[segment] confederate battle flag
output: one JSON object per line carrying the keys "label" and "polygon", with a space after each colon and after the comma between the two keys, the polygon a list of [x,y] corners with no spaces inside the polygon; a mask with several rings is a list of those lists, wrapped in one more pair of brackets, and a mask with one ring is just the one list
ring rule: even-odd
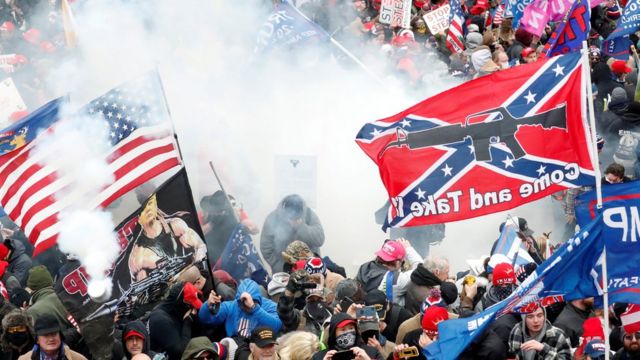
{"label": "confederate battle flag", "polygon": [[586,124],[586,84],[580,52],[501,71],[471,81],[430,98],[396,115],[363,125],[355,141],[377,165],[391,203],[384,227],[413,226],[454,221],[510,209],[561,190],[595,183],[591,149],[588,145],[589,130]]}

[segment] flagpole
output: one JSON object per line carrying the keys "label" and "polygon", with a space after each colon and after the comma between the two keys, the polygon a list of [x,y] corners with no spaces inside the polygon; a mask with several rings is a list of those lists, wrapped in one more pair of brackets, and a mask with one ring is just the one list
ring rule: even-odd
{"label": "flagpole", "polygon": [[[598,213],[602,208],[601,176],[596,141],[596,131],[593,98],[590,69],[589,64],[587,41],[583,41],[583,71],[585,75],[585,80],[587,88],[588,105],[590,125],[590,133],[592,160],[594,168],[596,184],[596,191],[597,205]],[[609,321],[608,277],[606,249],[606,244],[605,242],[602,254],[603,259],[602,263],[603,289],[604,324],[605,350],[605,360],[610,360]]]}
{"label": "flagpole", "polygon": [[235,211],[235,209],[232,204],[230,198],[223,185],[216,171],[212,161],[209,161],[209,164],[219,185],[221,190],[225,196],[227,203],[231,209],[235,219],[240,224],[240,220],[238,216]]}

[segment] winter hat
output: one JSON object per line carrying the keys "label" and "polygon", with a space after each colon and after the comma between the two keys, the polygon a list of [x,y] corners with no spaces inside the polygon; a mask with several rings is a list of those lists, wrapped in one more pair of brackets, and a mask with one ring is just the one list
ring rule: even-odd
{"label": "winter hat", "polygon": [[28,63],[28,61],[27,57],[21,54],[17,54],[8,60],[9,65],[13,65],[19,64],[23,65]]}
{"label": "winter hat", "polygon": [[339,282],[336,286],[335,292],[336,294],[335,298],[336,302],[342,300],[343,298],[348,297],[354,300],[354,296],[358,293],[358,284],[355,280],[351,279],[344,279]]}
{"label": "winter hat", "polygon": [[446,309],[442,307],[436,306],[432,306],[425,310],[421,321],[422,329],[426,331],[433,332],[438,332],[437,324],[441,322],[449,319],[449,315]]}
{"label": "winter hat", "polygon": [[381,249],[374,254],[381,259],[386,262],[390,262],[404,259],[405,255],[406,255],[406,251],[403,245],[399,242],[395,240],[389,240],[391,241],[386,241],[383,245]]}
{"label": "winter hat", "polygon": [[0,31],[2,31],[13,32],[15,29],[15,25],[10,21],[5,21],[0,27]]}
{"label": "winter hat", "polygon": [[304,269],[307,273],[312,274],[321,274],[326,277],[327,271],[326,267],[325,265],[321,258],[317,257],[312,257],[314,258],[309,259],[305,262]]}
{"label": "winter hat", "polygon": [[483,35],[477,32],[473,32],[466,35],[465,40],[465,49],[466,47],[465,54],[470,55],[472,51],[483,44]]}
{"label": "winter hat", "polygon": [[238,284],[234,278],[227,272],[223,270],[216,270],[212,274],[214,278],[227,285],[237,290]]}
{"label": "winter hat", "polygon": [[607,8],[606,13],[606,17],[611,20],[616,20],[621,16],[621,12],[620,7],[616,4],[614,2],[614,5],[610,7]]}
{"label": "winter hat", "polygon": [[628,102],[628,99],[626,91],[622,88],[621,87],[617,87],[615,88],[614,88],[611,94],[611,99],[609,103],[609,107],[614,106],[626,103]]}
{"label": "winter hat", "polygon": [[444,281],[440,286],[440,290],[441,296],[444,301],[447,305],[451,305],[452,304],[457,300],[458,296],[458,291],[457,286],[453,283],[448,281]]}
{"label": "winter hat", "polygon": [[575,355],[583,355],[587,344],[593,340],[600,339],[604,339],[604,335],[603,326],[599,317],[590,317],[583,322],[582,329],[583,331],[581,337],[581,341],[578,348],[576,350]]}
{"label": "winter hat", "polygon": [[38,29],[32,28],[23,33],[23,38],[28,42],[34,45],[39,45],[40,41],[40,32]]}
{"label": "winter hat", "polygon": [[53,285],[53,280],[47,268],[43,265],[39,265],[30,269],[27,281],[27,287],[34,291],[37,291],[43,288]]}
{"label": "winter hat", "polygon": [[615,60],[611,65],[611,71],[615,74],[617,74],[630,73],[632,69],[628,66],[626,62],[622,60]]}
{"label": "winter hat", "polygon": [[440,290],[436,288],[432,288],[430,292],[429,296],[422,302],[420,310],[421,314],[424,314],[427,309],[434,306],[439,307],[446,308],[446,303],[442,298]]}
{"label": "winter hat", "polygon": [[272,278],[267,287],[268,295],[271,297],[284,292],[290,277],[290,275],[284,272],[280,272],[273,274]]}
{"label": "winter hat", "polygon": [[479,26],[476,24],[469,24],[467,27],[467,32],[470,33],[475,32],[479,33]]}
{"label": "winter hat", "polygon": [[51,41],[41,41],[39,45],[41,50],[46,53],[50,53],[49,54],[56,52],[56,48]]}
{"label": "winter hat", "polygon": [[533,35],[522,28],[518,28],[516,31],[514,36],[516,40],[523,44],[526,47],[530,46],[533,39]]}
{"label": "winter hat", "polygon": [[184,302],[188,304],[193,308],[198,309],[203,305],[202,301],[197,297],[202,292],[196,288],[193,284],[189,282],[185,282],[183,289],[184,293],[183,294],[183,298]]}
{"label": "winter hat", "polygon": [[507,285],[511,285],[515,284],[516,280],[515,273],[511,264],[507,263],[499,263],[494,267],[493,271],[493,275],[492,282],[494,286]]}

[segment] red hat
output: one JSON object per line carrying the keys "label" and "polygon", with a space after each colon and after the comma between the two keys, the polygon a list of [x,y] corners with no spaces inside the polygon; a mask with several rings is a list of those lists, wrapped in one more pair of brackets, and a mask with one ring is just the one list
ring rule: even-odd
{"label": "red hat", "polygon": [[28,42],[34,45],[38,45],[40,42],[40,32],[38,29],[32,28],[23,33],[23,38]]}
{"label": "red hat", "polygon": [[185,282],[183,289],[183,298],[184,302],[188,304],[193,308],[198,309],[203,305],[202,301],[197,297],[202,292],[196,288],[191,282]]}
{"label": "red hat", "polygon": [[583,332],[581,343],[576,351],[576,355],[583,355],[586,344],[593,340],[598,339],[604,339],[604,332],[602,323],[599,317],[590,317],[584,321],[582,326]]}
{"label": "red hat", "polygon": [[516,283],[516,278],[514,270],[512,265],[508,263],[499,263],[494,267],[492,281],[493,285],[512,285]]}
{"label": "red hat", "polygon": [[23,65],[28,63],[28,59],[24,55],[20,54],[16,54],[13,58],[9,59],[8,63],[11,65],[19,64],[23,64]]}
{"label": "red hat", "polygon": [[134,330],[129,330],[124,337],[124,340],[126,340],[130,338],[131,337],[138,337],[144,340],[145,338],[145,336],[139,332],[138,332]]}
{"label": "red hat", "polygon": [[4,31],[13,32],[15,29],[15,25],[10,21],[6,21],[0,25],[0,31]]}
{"label": "red hat", "polygon": [[406,255],[406,251],[404,247],[400,242],[393,240],[385,242],[380,250],[376,252],[376,256],[380,258],[386,262],[390,262],[404,259],[405,255]]}
{"label": "red hat", "polygon": [[356,325],[357,323],[355,319],[350,318],[340,321],[336,326],[336,328],[342,328],[350,324],[352,324]]}
{"label": "red hat", "polygon": [[633,70],[628,66],[626,62],[622,60],[616,60],[611,64],[611,68],[612,72],[616,74],[629,73]]}
{"label": "red hat", "polygon": [[6,259],[7,255],[8,255],[10,250],[7,246],[2,243],[0,243],[0,260],[2,260]]}
{"label": "red hat", "polygon": [[6,269],[8,266],[9,265],[8,262],[4,261],[0,261],[0,278],[4,276]]}
{"label": "red hat", "polygon": [[486,8],[478,5],[474,5],[470,10],[470,13],[473,15],[480,15],[486,11]]}
{"label": "red hat", "polygon": [[50,54],[55,52],[56,51],[56,47],[54,46],[52,42],[48,41],[42,41],[40,44],[40,48],[45,52]]}
{"label": "red hat", "polygon": [[535,49],[534,49],[530,47],[527,47],[523,49],[521,53],[522,58],[526,58],[526,57],[535,52]]}
{"label": "red hat", "polygon": [[234,288],[235,288],[239,287],[235,279],[227,272],[223,270],[215,270],[213,273],[213,277],[221,282]]}
{"label": "red hat", "polygon": [[446,309],[442,307],[438,306],[432,306],[426,309],[421,322],[423,330],[434,332],[438,332],[437,324],[441,322],[449,319],[449,315]]}

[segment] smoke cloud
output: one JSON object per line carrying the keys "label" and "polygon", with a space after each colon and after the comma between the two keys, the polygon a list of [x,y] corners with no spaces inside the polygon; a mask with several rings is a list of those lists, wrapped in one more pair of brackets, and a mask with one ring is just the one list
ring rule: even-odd
{"label": "smoke cloud", "polygon": [[[446,67],[434,57],[424,56],[431,69],[422,85],[411,87],[388,74],[385,56],[377,49],[351,48],[384,82],[383,86],[329,44],[311,44],[291,53],[274,52],[260,57],[253,53],[258,32],[270,10],[271,1],[220,1],[206,2],[186,0],[153,2],[95,1],[83,3],[74,8],[80,42],[77,57],[65,61],[49,74],[47,83],[53,95],[71,92],[78,103],[88,101],[110,88],[153,68],[159,69],[196,201],[219,188],[208,166],[208,160],[213,161],[227,190],[241,202],[251,218],[259,225],[278,204],[276,158],[282,155],[315,157],[317,170],[316,210],[324,226],[326,241],[322,251],[347,268],[352,277],[360,264],[371,259],[386,237],[374,220],[374,213],[387,199],[375,166],[354,143],[355,135],[364,123],[392,115],[427,97],[458,83],[444,75]],[[452,261],[452,269],[465,267],[464,260],[488,252],[488,247],[497,236],[497,228],[504,214],[447,225],[447,235],[442,245],[435,247],[432,252],[447,255]],[[512,212],[529,218],[532,228],[549,220],[536,204],[525,213]],[[104,248],[93,241],[83,241],[85,253],[104,253]],[[120,221],[135,208],[130,205],[114,212],[115,222]],[[74,224],[94,223],[80,216]]]}

